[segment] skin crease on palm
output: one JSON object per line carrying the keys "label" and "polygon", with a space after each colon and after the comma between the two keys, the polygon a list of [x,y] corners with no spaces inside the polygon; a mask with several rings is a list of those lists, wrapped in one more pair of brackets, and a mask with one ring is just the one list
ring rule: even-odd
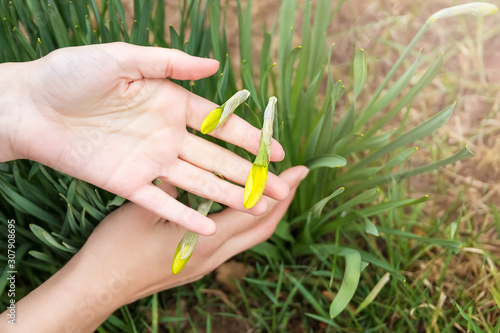
{"label": "skin crease on palm", "polygon": [[[10,73],[13,78],[9,92],[15,92],[7,106],[23,111],[4,115],[10,124],[7,141],[11,144],[0,152],[3,161],[26,158],[36,161],[133,201],[162,217],[203,235],[212,235],[215,231],[215,224],[210,219],[183,205],[151,183],[157,177],[169,184],[253,215],[263,214],[268,209],[266,200],[260,200],[253,209],[246,210],[243,205],[243,187],[234,185],[215,176],[214,171],[243,186],[252,164],[233,153],[189,132],[187,128],[199,130],[204,117],[217,105],[185,90],[167,79],[194,80],[213,75],[220,65],[215,60],[193,57],[176,50],[135,46],[123,43],[60,49],[39,60],[18,64],[2,64],[3,73]],[[234,114],[225,124],[210,135],[242,147],[255,155],[258,150],[261,132]],[[273,174],[269,174],[265,195],[280,201],[288,196],[289,189],[286,183]],[[285,156],[280,144],[273,140],[271,161],[279,161]]]}

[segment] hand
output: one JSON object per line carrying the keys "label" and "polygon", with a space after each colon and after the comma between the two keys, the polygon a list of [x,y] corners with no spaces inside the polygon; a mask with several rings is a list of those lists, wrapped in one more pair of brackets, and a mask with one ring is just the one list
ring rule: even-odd
{"label": "hand", "polygon": [[[217,232],[211,237],[200,236],[195,251],[184,269],[177,275],[171,274],[171,265],[177,245],[186,230],[177,224],[169,223],[137,205],[131,203],[124,205],[104,219],[91,235],[81,250],[58,272],[42,285],[19,302],[17,311],[26,319],[20,323],[23,331],[50,332],[91,332],[115,310],[123,305],[156,292],[195,281],[214,269],[229,258],[269,238],[286,211],[300,182],[307,174],[307,168],[300,166],[286,170],[279,177],[288,184],[290,191],[286,199],[280,202],[264,197],[268,205],[268,209],[264,215],[257,217],[229,208],[210,217],[217,223]],[[39,311],[50,307],[51,311]]]}
{"label": "hand", "polygon": [[[148,47],[141,47],[123,43],[113,43],[55,50],[44,58],[28,63],[10,65],[16,68],[14,81],[22,81],[15,86],[22,90],[18,99],[23,101],[23,111],[13,115],[14,130],[9,141],[16,153],[15,158],[28,158],[90,183],[135,202],[162,217],[203,235],[215,233],[215,224],[206,217],[183,205],[151,183],[157,177],[175,186],[245,212],[243,204],[243,188],[222,180],[212,174],[216,171],[235,183],[244,184],[252,164],[233,153],[188,132],[186,126],[199,130],[203,119],[216,105],[187,91],[166,79],[195,80],[214,74],[218,68],[218,61],[193,57],[176,50]],[[213,132],[214,136],[257,154],[261,132],[234,114],[223,127]],[[288,186],[276,176],[270,174],[265,194],[278,200],[288,197]],[[274,141],[271,159],[275,161],[283,159],[284,153],[282,147]],[[246,212],[257,215],[267,211],[267,201],[262,201]]]}

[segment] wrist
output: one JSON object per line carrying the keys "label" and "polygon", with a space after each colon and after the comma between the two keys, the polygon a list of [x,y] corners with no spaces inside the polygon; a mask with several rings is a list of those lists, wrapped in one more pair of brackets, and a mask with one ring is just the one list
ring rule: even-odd
{"label": "wrist", "polygon": [[99,325],[103,322],[117,309],[125,303],[124,296],[127,284],[125,279],[117,272],[100,267],[96,267],[95,262],[84,253],[78,252],[64,267],[25,297],[16,303],[17,312],[19,319],[14,326],[7,325],[7,321],[0,323],[0,332],[37,332],[41,333],[64,332],[94,332]]}
{"label": "wrist", "polygon": [[101,258],[97,258],[88,255],[83,251],[79,251],[65,267],[64,278],[64,284],[66,287],[66,293],[69,295],[71,311],[69,316],[65,323],[65,332],[73,332],[83,327],[87,328],[82,331],[93,331],[113,313],[113,312],[126,303],[127,297],[127,287],[130,287],[126,274],[122,271],[111,266],[105,267],[101,263]]}
{"label": "wrist", "polygon": [[27,133],[23,133],[23,124],[26,118],[26,115],[33,107],[31,98],[29,94],[28,81],[26,75],[30,72],[29,67],[31,63],[8,63],[0,64],[0,158],[0,162],[4,162],[17,159],[25,158],[25,153],[23,148],[26,143],[24,138]]}

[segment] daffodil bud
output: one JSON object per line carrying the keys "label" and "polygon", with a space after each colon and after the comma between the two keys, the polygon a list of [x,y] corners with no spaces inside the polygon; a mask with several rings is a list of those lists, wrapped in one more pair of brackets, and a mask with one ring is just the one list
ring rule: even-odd
{"label": "daffodil bud", "polygon": [[231,97],[223,104],[209,113],[204,120],[201,126],[201,133],[206,134],[211,132],[219,127],[225,123],[229,117],[235,110],[241,104],[249,97],[250,93],[249,91],[244,89],[236,93]]}
{"label": "daffodil bud", "polygon": [[273,125],[275,114],[277,100],[274,96],[270,98],[264,113],[264,121],[261,133],[261,139],[258,153],[247,178],[244,194],[244,207],[247,209],[252,208],[260,199],[264,191],[267,180],[268,166],[270,159],[272,143]]}
{"label": "daffodil bud", "polygon": [[[172,274],[178,274],[182,270],[187,263],[191,256],[194,250],[199,235],[197,233],[190,231],[186,231],[177,247],[172,264]],[[204,199],[197,209],[199,213],[205,216],[207,215],[212,205],[213,201],[208,199]]]}
{"label": "daffodil bud", "polygon": [[477,16],[484,16],[492,14],[497,12],[497,7],[493,4],[481,2],[474,2],[472,3],[464,4],[446,8],[439,11],[430,16],[427,22],[432,23],[438,20],[438,19],[455,16],[466,14],[471,14]]}

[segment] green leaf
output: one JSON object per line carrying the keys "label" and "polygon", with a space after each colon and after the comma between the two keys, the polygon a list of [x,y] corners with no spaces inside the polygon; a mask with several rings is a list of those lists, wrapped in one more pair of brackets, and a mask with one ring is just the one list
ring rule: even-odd
{"label": "green leaf", "polygon": [[[335,142],[333,142],[333,137],[332,128],[334,128],[334,117],[335,113],[336,105],[339,100],[343,95],[345,91],[345,88],[341,80],[338,80],[333,86],[332,91],[330,95],[329,102],[330,106],[328,108],[328,102],[325,106],[326,110],[323,115],[323,119],[321,131],[319,135],[321,140],[316,139],[317,145],[315,145],[316,149],[316,153],[323,154],[328,152]],[[328,78],[331,79],[331,73]]]}
{"label": "green leaf", "polygon": [[403,52],[398,59],[384,79],[382,83],[380,84],[370,100],[367,107],[368,108],[377,100],[380,94],[394,75],[401,65],[404,62],[415,46],[416,44],[426,32],[430,25],[426,22],[422,27],[417,34]]}
{"label": "green leaf", "polygon": [[334,214],[339,212],[344,211],[354,206],[362,204],[371,203],[378,199],[379,194],[379,190],[375,188],[374,188],[361,193],[353,198],[344,203],[340,205],[335,209],[329,212],[330,214]]}
{"label": "green leaf", "polygon": [[[335,229],[338,225],[342,225],[346,223],[358,220],[360,217],[367,218],[371,216],[398,208],[404,207],[411,206],[422,203],[429,200],[429,197],[426,195],[422,197],[417,199],[411,199],[393,200],[388,202],[384,202],[376,205],[368,206],[356,211],[356,213],[349,213],[346,215],[335,220],[325,223],[333,214],[330,212],[324,216],[322,220],[316,224],[316,228],[315,233],[322,235],[326,233],[330,232]],[[340,209],[336,208],[335,213]]]}
{"label": "green leaf", "polygon": [[322,211],[325,206],[330,200],[344,192],[345,188],[344,187],[340,187],[331,194],[318,202],[311,208],[311,211],[314,215],[319,217],[321,215]]}
{"label": "green leaf", "polygon": [[355,105],[351,103],[351,105],[340,121],[335,127],[334,133],[332,139],[333,148],[332,151],[337,151],[337,147],[341,144],[340,140],[351,134],[353,130],[355,115]]}
{"label": "green leaf", "polygon": [[417,68],[420,52],[416,59],[412,65],[385,94],[369,107],[363,110],[360,115],[355,124],[354,128],[357,130],[368,121],[374,117],[377,113],[389,105],[403,90],[408,85],[410,81],[413,77]]}
{"label": "green leaf", "polygon": [[311,292],[292,275],[287,275],[288,279],[297,287],[300,292],[313,308],[320,314],[324,316],[326,316],[327,315],[322,306],[317,300],[317,298],[311,294]]}
{"label": "green leaf", "polygon": [[325,155],[320,155],[316,156],[309,160],[304,163],[304,165],[310,169],[310,170],[323,167],[334,168],[341,167],[345,166],[347,162],[345,158],[341,156],[333,154],[323,154]]}
{"label": "green leaf", "polygon": [[348,189],[347,193],[355,193],[361,189],[368,187],[379,186],[388,182],[393,179],[398,182],[410,177],[420,174],[426,173],[440,168],[447,165],[452,164],[460,160],[474,156],[467,146],[456,153],[444,159],[425,165],[405,171],[393,174],[383,175],[374,178],[369,180],[366,180],[362,183],[353,186]]}
{"label": "green leaf", "polygon": [[[306,255],[315,254],[319,256],[321,260],[326,260],[328,256],[335,254],[336,248],[340,249],[345,248],[349,249],[349,247],[338,246],[337,248],[335,244],[301,244],[294,247],[294,255]],[[381,268],[389,272],[397,279],[402,282],[406,282],[406,278],[388,263],[376,257],[371,253],[357,249],[354,249],[360,253],[362,260]]]}
{"label": "green leaf", "polygon": [[250,251],[254,252],[264,257],[268,257],[279,260],[283,258],[282,257],[277,247],[274,245],[266,241],[259,244],[251,248],[250,247]]}
{"label": "green leaf", "polygon": [[473,329],[473,332],[483,332],[465,312],[460,306],[458,303],[455,303],[455,304],[459,311],[461,316],[466,320]]}
{"label": "green leaf", "polygon": [[390,273],[388,272],[383,275],[383,276],[377,283],[370,292],[360,305],[356,309],[355,313],[359,313],[360,312],[364,309],[370,304],[371,304],[380,292],[390,279]]}
{"label": "green leaf", "polygon": [[65,252],[71,252],[64,246],[55,240],[49,232],[35,224],[30,224],[29,226],[34,235],[43,242],[53,248],[64,251]]}
{"label": "green leaf", "polygon": [[292,242],[294,241],[294,237],[291,234],[290,229],[290,225],[287,221],[283,220],[281,220],[278,224],[275,230],[274,234],[282,239],[287,241]]}
{"label": "green leaf", "polygon": [[424,74],[418,81],[410,90],[410,91],[403,96],[391,110],[390,110],[379,120],[374,124],[372,124],[365,134],[368,136],[372,135],[390,121],[402,108],[411,103],[416,96],[426,87],[430,84],[433,79],[438,75],[441,70],[443,63],[443,57],[441,54],[436,61],[428,68]]}
{"label": "green leaf", "polygon": [[341,204],[336,208],[329,211],[323,216],[321,220],[316,223],[313,228],[313,232],[319,229],[324,223],[328,221],[334,216],[344,211],[348,211],[350,208],[361,204],[370,203],[376,200],[379,194],[379,190],[375,188],[376,189],[371,189],[364,192],[358,195],[344,203]]}
{"label": "green leaf", "polygon": [[379,236],[379,232],[378,229],[373,222],[368,219],[365,219],[365,232],[369,234],[371,234],[375,236]]}
{"label": "green leaf", "polygon": [[434,238],[422,237],[412,233],[399,230],[382,227],[378,227],[378,232],[391,235],[413,239],[445,248],[451,249],[455,254],[459,253],[461,246],[461,242],[453,240]]}
{"label": "green leaf", "polygon": [[393,131],[377,137],[363,137],[359,140],[346,148],[342,150],[342,154],[347,155],[356,152],[373,149],[379,148],[387,144],[390,138],[397,130],[393,130]]}
{"label": "green leaf", "polygon": [[344,248],[338,248],[338,255],[345,257],[346,263],[344,277],[341,285],[333,301],[330,306],[330,317],[334,318],[342,312],[349,303],[353,296],[357,288],[359,282],[361,270],[361,256],[359,252],[355,250]]}
{"label": "green leaf", "polygon": [[3,193],[4,196],[12,200],[15,204],[15,208],[25,213],[36,217],[43,221],[53,225],[57,225],[55,218],[50,214],[22,196],[16,192],[6,183],[0,178],[0,193]]}
{"label": "green leaf", "polygon": [[29,254],[35,258],[46,262],[55,265],[56,267],[60,267],[60,265],[55,259],[48,255],[38,251],[33,250],[29,251]]}
{"label": "green leaf", "polygon": [[433,133],[445,124],[452,115],[456,103],[454,103],[444,109],[426,121],[395,139],[391,142],[363,159],[353,166],[353,168],[360,168],[378,159],[386,154],[395,150],[395,149],[421,139]]}
{"label": "green leaf", "polygon": [[122,205],[126,200],[125,198],[118,196],[116,196],[112,199],[114,200],[109,201],[106,205],[106,209],[110,209],[111,207],[116,206],[118,207]]}
{"label": "green leaf", "polygon": [[356,52],[353,64],[353,103],[357,98],[362,90],[365,84],[367,76],[367,70],[366,55],[364,49],[360,49]]}
{"label": "green leaf", "polygon": [[405,161],[414,153],[418,150],[418,147],[413,147],[405,150],[399,153],[387,163],[384,167],[385,168],[390,168],[399,165]]}
{"label": "green leaf", "polygon": [[79,232],[79,228],[77,223],[73,214],[73,210],[71,205],[69,203],[67,207],[66,220],[64,221],[67,221],[71,230],[73,233],[77,233]]}

